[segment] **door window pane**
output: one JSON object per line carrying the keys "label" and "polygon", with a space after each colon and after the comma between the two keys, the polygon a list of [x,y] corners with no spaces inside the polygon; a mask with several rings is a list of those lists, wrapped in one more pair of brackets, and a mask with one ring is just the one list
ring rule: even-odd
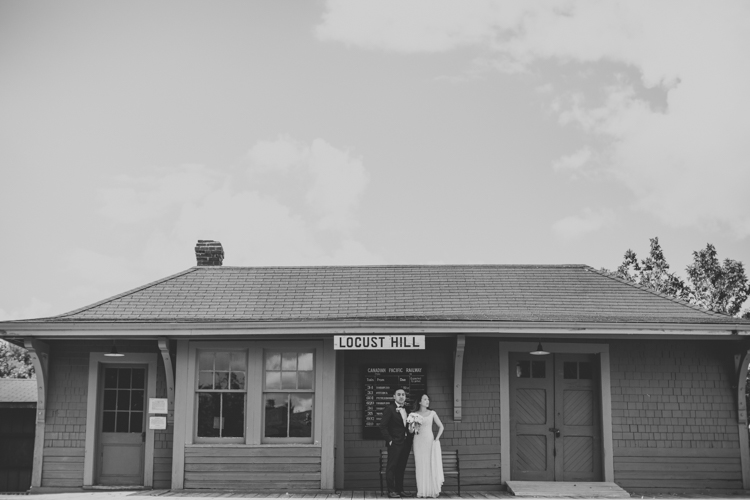
{"label": "door window pane", "polygon": [[138,433],[143,431],[143,412],[130,412],[130,432]]}
{"label": "door window pane", "polygon": [[132,389],[145,389],[145,370],[134,369],[132,372]]}
{"label": "door window pane", "polygon": [[106,411],[103,413],[102,428],[102,432],[115,432],[115,422],[116,412],[112,411]]}
{"label": "door window pane", "polygon": [[531,362],[527,360],[522,360],[517,362],[516,369],[516,378],[531,378]]}
{"label": "door window pane", "polygon": [[590,362],[579,362],[579,378],[584,379],[591,380],[593,377],[593,364]]}
{"label": "door window pane", "polygon": [[117,394],[117,390],[104,390],[103,409],[106,411],[112,411],[116,410]]}
{"label": "door window pane", "polygon": [[120,433],[125,433],[129,432],[129,412],[125,411],[117,411],[116,414],[116,428],[115,432]]}
{"label": "door window pane", "polygon": [[118,388],[130,388],[131,370],[129,369],[118,369]]}
{"label": "door window pane", "polygon": [[117,410],[128,410],[130,406],[130,390],[119,390],[118,393]]}
{"label": "door window pane", "polygon": [[135,432],[139,433],[143,431],[143,423],[145,395],[145,378],[146,370],[138,368],[104,368],[104,385],[102,405],[102,418],[101,422],[102,432],[111,432],[124,433]]}
{"label": "door window pane", "polygon": [[117,388],[117,370],[110,368],[105,369],[104,384],[104,388]]}
{"label": "door window pane", "polygon": [[131,404],[130,409],[136,411],[143,411],[144,407],[144,390],[133,390],[131,394]]}
{"label": "door window pane", "polygon": [[577,362],[564,362],[563,369],[564,379],[578,379],[578,366]]}

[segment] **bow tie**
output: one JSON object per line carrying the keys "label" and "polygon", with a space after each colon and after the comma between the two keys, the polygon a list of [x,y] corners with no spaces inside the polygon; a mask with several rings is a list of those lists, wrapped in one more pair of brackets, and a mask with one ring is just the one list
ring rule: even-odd
{"label": "bow tie", "polygon": [[405,408],[402,406],[397,406],[397,408],[395,409],[400,410]]}

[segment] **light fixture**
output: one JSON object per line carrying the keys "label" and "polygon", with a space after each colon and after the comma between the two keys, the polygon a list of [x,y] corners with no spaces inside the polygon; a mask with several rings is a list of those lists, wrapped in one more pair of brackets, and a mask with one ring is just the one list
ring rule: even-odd
{"label": "light fixture", "polygon": [[111,350],[109,353],[105,353],[104,356],[109,357],[122,357],[125,355],[123,354],[118,352],[116,346],[114,339],[113,341],[113,345]]}
{"label": "light fixture", "polygon": [[540,339],[536,349],[536,350],[530,352],[531,355],[546,355],[550,354],[549,352],[544,350],[541,343]]}

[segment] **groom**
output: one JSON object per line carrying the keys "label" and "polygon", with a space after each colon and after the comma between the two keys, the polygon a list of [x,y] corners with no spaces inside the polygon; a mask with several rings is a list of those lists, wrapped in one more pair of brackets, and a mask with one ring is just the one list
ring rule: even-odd
{"label": "groom", "polygon": [[413,437],[407,430],[406,422],[407,414],[404,404],[406,399],[406,395],[404,389],[397,389],[394,394],[394,402],[384,408],[382,417],[379,426],[382,435],[386,442],[388,453],[388,457],[386,469],[386,478],[389,498],[410,497],[414,495],[403,490],[404,475],[412,445]]}

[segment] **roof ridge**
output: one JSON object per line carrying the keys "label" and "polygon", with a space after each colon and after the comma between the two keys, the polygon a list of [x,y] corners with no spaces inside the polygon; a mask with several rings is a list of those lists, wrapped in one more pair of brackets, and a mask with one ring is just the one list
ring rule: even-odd
{"label": "roof ridge", "polygon": [[731,318],[735,317],[722,313],[703,308],[697,305],[680,298],[660,292],[637,283],[626,280],[618,276],[613,272],[595,269],[590,266],[586,266],[590,271],[630,286],[634,287],[660,297],[664,298],[681,305],[686,306],[710,316],[722,316]]}
{"label": "roof ridge", "polygon": [[186,270],[181,271],[177,273],[146,284],[141,286],[121,293],[71,311],[54,316],[39,318],[32,320],[21,320],[24,321],[35,321],[41,319],[50,319],[63,318],[78,314],[87,310],[92,309],[101,305],[141,291],[179,277],[196,271],[197,267],[193,267]]}
{"label": "roof ridge", "polygon": [[327,265],[267,266],[195,266],[190,269],[201,270],[257,269],[334,269],[375,268],[379,269],[386,268],[449,268],[447,267],[462,268],[493,267],[496,268],[586,268],[591,267],[585,264],[369,264],[367,265]]}

